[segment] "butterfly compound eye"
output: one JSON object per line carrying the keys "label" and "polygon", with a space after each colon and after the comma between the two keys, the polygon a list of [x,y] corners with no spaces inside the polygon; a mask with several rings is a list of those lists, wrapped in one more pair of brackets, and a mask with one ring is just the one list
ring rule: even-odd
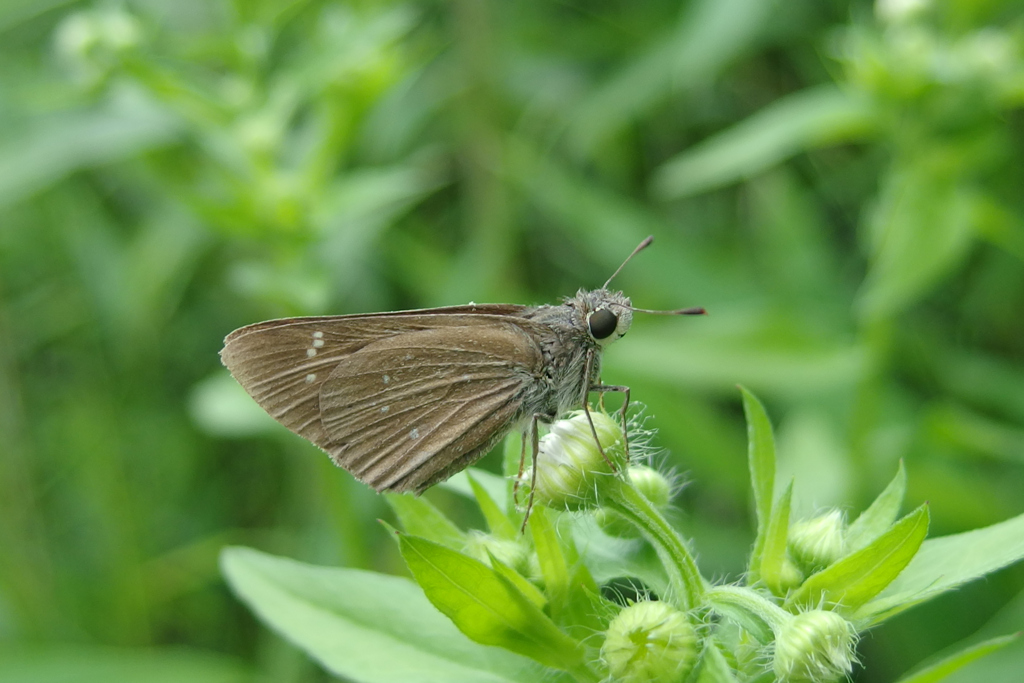
{"label": "butterfly compound eye", "polygon": [[606,339],[616,331],[618,323],[618,318],[616,314],[607,309],[600,309],[589,316],[588,323],[590,333],[593,338],[599,340]]}

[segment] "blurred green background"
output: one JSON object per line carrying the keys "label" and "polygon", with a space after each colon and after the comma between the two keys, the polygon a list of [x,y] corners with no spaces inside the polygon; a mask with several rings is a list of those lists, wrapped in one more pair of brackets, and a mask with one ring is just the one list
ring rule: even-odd
{"label": "blurred green background", "polygon": [[[776,423],[784,481],[795,474],[799,515],[837,504],[857,513],[906,461],[910,484],[908,507],[931,501],[933,537],[984,526],[1024,512],[1024,3],[1005,0],[794,0],[356,2],[229,0],[6,0],[0,7],[0,679],[15,681],[321,681],[327,676],[258,623],[224,588],[216,557],[225,544],[246,544],[304,560],[402,573],[401,560],[376,519],[389,514],[382,499],[260,413],[222,370],[217,355],[224,334],[246,323],[287,315],[359,312],[487,301],[541,304],[601,283],[644,235],[657,239],[615,282],[642,307],[707,306],[708,319],[637,318],[631,335],[606,353],[605,380],[630,385],[659,428],[665,463],[686,475],[677,522],[694,539],[705,574],[735,580],[752,539],[739,382],[761,395]],[[858,681],[887,681],[957,640],[1024,628],[1024,571],[1013,568],[896,619],[867,635]],[[1020,647],[1002,654],[971,680],[1018,680],[1024,657]],[[459,516],[461,502],[434,490],[430,498]]]}

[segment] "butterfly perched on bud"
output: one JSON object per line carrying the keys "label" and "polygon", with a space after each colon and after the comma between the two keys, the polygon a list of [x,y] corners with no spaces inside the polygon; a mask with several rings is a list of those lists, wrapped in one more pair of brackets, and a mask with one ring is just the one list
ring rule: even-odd
{"label": "butterfly perched on bud", "polygon": [[[419,492],[476,462],[513,429],[523,429],[537,446],[537,421],[549,422],[577,408],[588,410],[587,399],[591,391],[622,391],[628,396],[628,388],[599,384],[601,349],[626,335],[635,311],[681,315],[704,314],[701,308],[657,312],[634,308],[629,298],[606,287],[623,266],[599,290],[581,290],[558,305],[472,304],[440,308],[353,315],[285,318],[245,326],[227,335],[220,358],[234,377],[265,411],[286,427],[326,451],[335,463],[378,491]],[[622,265],[653,240],[645,239]]]}

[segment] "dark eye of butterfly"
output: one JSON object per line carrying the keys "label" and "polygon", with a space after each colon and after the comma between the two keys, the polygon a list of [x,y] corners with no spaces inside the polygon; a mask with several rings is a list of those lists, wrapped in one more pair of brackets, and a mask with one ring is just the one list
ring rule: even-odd
{"label": "dark eye of butterfly", "polygon": [[589,316],[588,323],[592,337],[598,340],[606,339],[614,333],[617,327],[618,321],[617,315],[608,309],[600,309]]}

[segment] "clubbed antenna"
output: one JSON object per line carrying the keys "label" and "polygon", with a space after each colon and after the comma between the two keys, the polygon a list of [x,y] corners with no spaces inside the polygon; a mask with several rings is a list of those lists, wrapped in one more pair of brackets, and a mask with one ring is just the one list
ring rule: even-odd
{"label": "clubbed antenna", "polygon": [[630,310],[637,312],[662,315],[707,315],[707,311],[702,307],[694,307],[670,310],[656,310],[636,308],[631,306]]}
{"label": "clubbed antenna", "polygon": [[603,286],[602,289],[606,289],[610,283],[619,273],[626,264],[638,253],[650,245],[653,241],[653,236],[649,236],[643,240],[623,262],[608,279]]}

